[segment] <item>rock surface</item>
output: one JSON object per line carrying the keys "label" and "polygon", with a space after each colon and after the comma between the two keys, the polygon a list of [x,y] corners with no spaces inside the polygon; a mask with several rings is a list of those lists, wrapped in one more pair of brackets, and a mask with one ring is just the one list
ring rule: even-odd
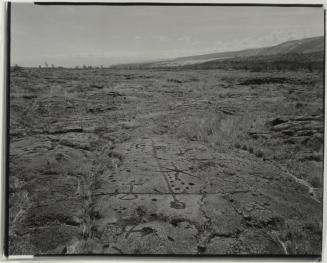
{"label": "rock surface", "polygon": [[[196,71],[114,70],[23,69],[11,73],[10,107],[9,242],[9,254],[170,254],[251,255],[317,255],[321,254],[322,222],[323,120],[323,90],[322,75],[302,72],[255,73],[251,72],[211,70]],[[254,83],[253,78],[265,79],[259,84]]]}

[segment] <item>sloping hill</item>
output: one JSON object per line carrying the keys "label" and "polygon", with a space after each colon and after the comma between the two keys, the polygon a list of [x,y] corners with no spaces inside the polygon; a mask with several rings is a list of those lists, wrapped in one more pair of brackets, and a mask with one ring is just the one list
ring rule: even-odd
{"label": "sloping hill", "polygon": [[282,57],[283,54],[291,54],[292,60],[294,60],[294,57],[298,57],[297,61],[303,58],[312,57],[311,54],[315,54],[314,57],[321,57],[324,49],[324,40],[323,36],[319,36],[321,37],[316,37],[289,41],[270,47],[243,50],[239,51],[215,53],[185,57],[178,58],[170,60],[161,61],[148,63],[131,64],[119,65],[113,67],[118,68],[153,68],[170,67],[183,66],[187,67],[191,65],[199,65],[197,64],[206,65],[208,64],[213,65],[219,63],[219,60],[226,60],[235,59],[239,60],[243,58],[255,58],[264,56],[270,60],[275,57],[283,58]]}
{"label": "sloping hill", "polygon": [[[281,54],[294,53],[303,54],[322,51],[324,50],[324,42],[323,37],[316,37],[310,38],[303,39],[284,42],[278,45],[270,47],[243,50],[241,51],[230,52],[216,53],[202,55],[187,57],[178,58],[164,63],[171,64],[177,64],[181,65],[190,64],[202,63],[208,61],[220,59],[226,59],[238,57],[264,56]],[[164,64],[159,62],[162,66]]]}
{"label": "sloping hill", "polygon": [[257,55],[272,55],[290,53],[298,53],[303,54],[321,51],[325,50],[324,49],[324,40],[322,36],[320,37],[308,38],[304,39],[289,41],[280,44],[275,46],[261,49]]}
{"label": "sloping hill", "polygon": [[315,51],[317,52],[303,53],[283,53],[268,55],[261,55],[242,57],[238,57],[227,59],[217,59],[204,62],[200,63],[184,65],[185,66],[179,66],[180,68],[189,69],[226,69],[249,70],[253,71],[276,70],[307,70],[309,71],[318,70],[322,71],[324,68],[324,56],[323,51]]}

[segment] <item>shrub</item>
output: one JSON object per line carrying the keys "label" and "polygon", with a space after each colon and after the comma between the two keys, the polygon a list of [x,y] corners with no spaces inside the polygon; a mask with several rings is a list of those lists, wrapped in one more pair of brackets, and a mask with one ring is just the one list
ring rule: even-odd
{"label": "shrub", "polygon": [[263,157],[263,155],[264,155],[262,150],[257,150],[255,153],[255,155],[259,158]]}
{"label": "shrub", "polygon": [[23,68],[22,67],[16,64],[12,67],[13,71],[19,71]]}
{"label": "shrub", "polygon": [[236,142],[234,146],[238,149],[242,148],[241,147],[240,143],[238,142]]}
{"label": "shrub", "polygon": [[314,176],[310,179],[310,183],[313,187],[317,188],[321,188],[322,186],[322,178],[319,177],[321,176]]}

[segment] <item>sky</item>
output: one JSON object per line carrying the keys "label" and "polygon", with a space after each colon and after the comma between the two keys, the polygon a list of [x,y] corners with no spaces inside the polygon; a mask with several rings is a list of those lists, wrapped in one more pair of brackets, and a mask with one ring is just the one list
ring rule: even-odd
{"label": "sky", "polygon": [[233,51],[251,48],[270,46],[291,40],[323,35],[323,9],[318,7],[277,7],[205,6],[75,6],[42,6],[31,3],[13,3],[11,14],[11,63],[23,66],[35,66],[42,65],[46,62],[58,66],[73,67],[77,65],[107,66],[115,64],[141,62],[218,52]]}

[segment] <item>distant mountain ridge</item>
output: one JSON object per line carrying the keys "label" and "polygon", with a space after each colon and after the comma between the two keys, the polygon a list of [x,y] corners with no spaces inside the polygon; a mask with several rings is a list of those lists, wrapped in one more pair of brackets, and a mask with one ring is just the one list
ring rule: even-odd
{"label": "distant mountain ridge", "polygon": [[276,45],[270,47],[256,48],[230,52],[221,52],[195,56],[185,57],[174,59],[174,61],[192,60],[201,59],[201,60],[206,59],[229,58],[242,56],[254,56],[271,55],[289,53],[307,53],[320,51],[324,51],[324,40],[322,36],[320,37],[315,37],[289,41]]}
{"label": "distant mountain ridge", "polygon": [[146,63],[137,63],[113,66],[113,67],[142,68],[174,67],[183,66],[188,66],[200,64],[211,63],[211,64],[219,60],[223,60],[238,59],[250,57],[265,57],[280,56],[284,54],[298,54],[306,57],[313,53],[323,53],[324,49],[324,39],[323,35],[318,37],[314,37],[296,40],[287,41],[280,44],[269,47],[257,48],[249,49],[238,51],[226,52],[222,52],[199,55],[184,57],[161,61]]}

